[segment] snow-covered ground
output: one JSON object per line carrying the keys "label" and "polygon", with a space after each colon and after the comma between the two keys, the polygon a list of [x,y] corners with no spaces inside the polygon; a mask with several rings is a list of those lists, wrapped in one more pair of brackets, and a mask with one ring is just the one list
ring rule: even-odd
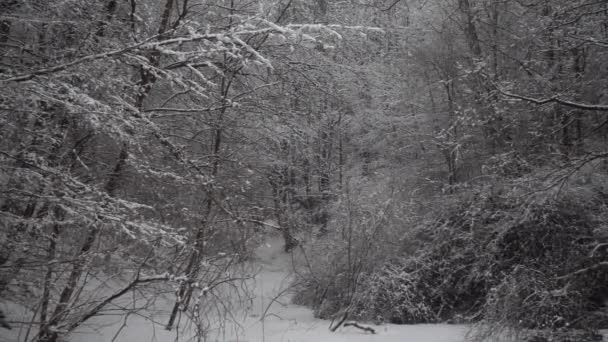
{"label": "snow-covered ground", "polygon": [[[237,323],[226,320],[222,329],[213,330],[206,341],[231,342],[348,342],[462,342],[467,329],[465,326],[432,324],[426,325],[369,325],[376,330],[377,334],[370,334],[354,327],[343,327],[334,332],[329,331],[329,321],[314,318],[311,310],[305,307],[290,304],[289,294],[285,290],[289,288],[292,259],[290,255],[283,252],[282,240],[278,237],[269,240],[257,249],[254,267],[258,270],[255,282],[251,283],[255,297],[251,306],[242,309],[235,315]],[[159,296],[154,305],[155,310],[144,317],[140,315],[96,317],[90,324],[71,335],[70,342],[175,342],[179,333],[180,341],[186,340],[193,335],[185,330],[178,332],[165,330],[164,326],[173,304],[171,298]]]}
{"label": "snow-covered ground", "polygon": [[[334,332],[329,331],[330,321],[314,318],[311,309],[289,303],[289,294],[285,294],[273,301],[276,296],[284,291],[290,285],[290,273],[292,259],[289,254],[283,253],[283,243],[280,238],[272,239],[257,249],[256,254],[261,270],[256,279],[256,292],[264,296],[257,296],[254,310],[243,325],[244,330],[237,334],[233,334],[227,337],[226,341],[303,342],[381,342],[402,342],[406,341],[419,342],[457,342],[464,341],[464,336],[467,330],[466,326],[429,324],[427,325],[393,325],[389,324],[380,326],[370,325],[376,330],[377,334],[370,334],[354,327],[343,327]],[[271,304],[262,321],[260,317],[270,303]]]}

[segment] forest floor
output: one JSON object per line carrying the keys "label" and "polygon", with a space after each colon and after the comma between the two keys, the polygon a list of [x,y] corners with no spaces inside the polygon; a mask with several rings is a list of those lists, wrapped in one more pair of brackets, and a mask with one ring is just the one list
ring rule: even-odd
{"label": "forest floor", "polygon": [[[370,325],[377,333],[372,334],[353,327],[341,327],[335,333],[329,330],[330,321],[314,318],[312,311],[305,307],[291,304],[288,289],[291,282],[292,258],[290,254],[284,253],[282,240],[277,237],[268,240],[256,250],[254,265],[258,271],[251,288],[254,295],[252,304],[236,313],[233,318],[235,322],[225,323],[222,329],[212,330],[206,341],[240,342],[364,342],[401,342],[405,341],[420,342],[460,342],[465,340],[467,326],[440,324],[406,325]],[[185,330],[168,332],[163,327],[163,322],[167,321],[168,313],[172,304],[168,299],[156,301],[156,309],[154,314],[149,314],[145,317],[138,315],[131,315],[127,318],[118,316],[106,316],[97,318],[89,327],[82,329],[71,336],[71,342],[84,342],[135,341],[174,342],[179,333],[187,341],[190,334]]]}

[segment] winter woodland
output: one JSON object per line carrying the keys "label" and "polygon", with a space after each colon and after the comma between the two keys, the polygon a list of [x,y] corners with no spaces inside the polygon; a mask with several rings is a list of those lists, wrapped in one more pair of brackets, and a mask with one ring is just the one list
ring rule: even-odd
{"label": "winter woodland", "polygon": [[0,342],[112,341],[400,341],[441,342],[484,341],[601,341],[603,329],[608,329],[608,0],[0,0]]}

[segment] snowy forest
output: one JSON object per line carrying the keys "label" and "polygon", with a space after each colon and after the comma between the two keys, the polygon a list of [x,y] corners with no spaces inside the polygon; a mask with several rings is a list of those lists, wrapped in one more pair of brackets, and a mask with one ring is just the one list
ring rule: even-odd
{"label": "snowy forest", "polygon": [[[608,0],[0,0],[0,342],[145,341],[399,341],[426,342],[501,341],[558,342],[601,341],[608,326]],[[277,327],[304,329],[285,338]],[[255,333],[245,333],[245,322],[255,322]]]}

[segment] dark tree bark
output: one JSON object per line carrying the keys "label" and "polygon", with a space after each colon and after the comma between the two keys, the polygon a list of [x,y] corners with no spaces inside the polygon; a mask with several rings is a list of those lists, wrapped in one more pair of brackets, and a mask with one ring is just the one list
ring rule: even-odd
{"label": "dark tree bark", "polygon": [[[140,88],[136,98],[135,106],[140,109],[143,109],[144,102],[157,78],[153,69],[159,66],[160,60],[160,53],[155,51],[149,54],[149,65],[140,65],[140,72],[141,78],[139,82],[139,86]],[[170,27],[170,20],[172,15],[174,4],[174,0],[166,0],[164,4],[163,10],[161,15],[159,27],[157,31],[161,39],[165,35]]]}
{"label": "dark tree bark", "polygon": [[[17,0],[5,0],[0,3],[0,13],[7,15],[12,14],[18,7],[20,2]],[[11,20],[0,20],[0,43],[7,43],[10,35],[11,25]],[[4,52],[4,47],[0,45],[0,53]]]}
{"label": "dark tree bark", "polygon": [[105,7],[105,20],[101,20],[98,24],[98,28],[96,34],[94,34],[98,37],[103,37],[105,34],[105,30],[108,25],[111,21],[116,12],[117,7],[117,3],[116,0],[109,0]]}
{"label": "dark tree bark", "polygon": [[459,0],[459,8],[464,15],[466,20],[465,25],[465,31],[467,39],[467,42],[472,53],[476,57],[480,57],[482,52],[478,33],[475,25],[474,18],[475,16],[471,7],[469,0]]}

